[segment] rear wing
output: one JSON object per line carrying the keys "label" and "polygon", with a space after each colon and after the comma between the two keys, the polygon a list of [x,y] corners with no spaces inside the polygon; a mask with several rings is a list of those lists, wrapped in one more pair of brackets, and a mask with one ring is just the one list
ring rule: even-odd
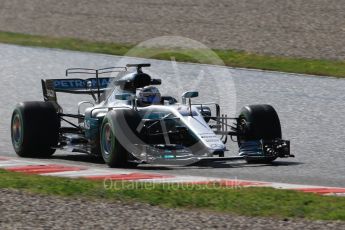
{"label": "rear wing", "polygon": [[98,103],[100,101],[101,93],[105,91],[110,83],[115,77],[99,77],[99,75],[117,72],[123,72],[127,71],[127,67],[108,67],[100,69],[76,68],[71,68],[66,70],[66,76],[69,76],[71,74],[82,74],[95,75],[95,78],[81,79],[77,78],[69,79],[55,79],[41,80],[44,100],[47,101],[57,101],[56,92],[60,92],[76,94],[88,94],[93,95],[96,90]]}

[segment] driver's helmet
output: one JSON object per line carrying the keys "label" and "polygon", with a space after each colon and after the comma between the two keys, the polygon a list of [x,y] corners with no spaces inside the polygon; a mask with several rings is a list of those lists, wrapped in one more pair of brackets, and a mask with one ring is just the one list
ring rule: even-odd
{"label": "driver's helmet", "polygon": [[161,100],[161,95],[158,89],[159,88],[157,88],[153,86],[147,86],[141,89],[140,89],[138,97],[139,101],[140,104],[144,106],[155,104],[160,104]]}

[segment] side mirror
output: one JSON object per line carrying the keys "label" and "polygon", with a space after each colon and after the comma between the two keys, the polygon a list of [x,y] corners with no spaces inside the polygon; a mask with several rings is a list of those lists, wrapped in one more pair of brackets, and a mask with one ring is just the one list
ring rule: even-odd
{"label": "side mirror", "polygon": [[189,98],[189,99],[191,98],[198,97],[199,95],[198,91],[188,91],[182,94],[182,104],[186,104],[186,99]]}

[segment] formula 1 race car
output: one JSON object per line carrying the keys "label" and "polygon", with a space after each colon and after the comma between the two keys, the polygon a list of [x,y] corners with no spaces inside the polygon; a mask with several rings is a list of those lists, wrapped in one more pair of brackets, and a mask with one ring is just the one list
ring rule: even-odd
{"label": "formula 1 race car", "polygon": [[[280,122],[277,113],[271,105],[254,105],[246,106],[241,109],[238,117],[229,117],[221,114],[219,105],[215,103],[192,103],[192,98],[198,97],[198,91],[190,91],[183,93],[180,104],[174,97],[161,95],[155,85],[161,85],[161,79],[153,79],[141,70],[144,66],[149,68],[150,64],[129,64],[125,67],[112,67],[100,69],[70,68],[66,70],[66,76],[73,74],[93,74],[94,78],[82,79],[72,78],[42,80],[42,85],[44,101],[24,102],[17,104],[12,116],[11,125],[11,135],[13,146],[17,154],[22,157],[49,157],[58,149],[84,153],[101,156],[110,167],[130,167],[143,163],[173,165],[193,165],[201,162],[216,161],[226,161],[243,159],[251,163],[269,163],[279,157],[293,157],[290,153],[290,142],[282,139]],[[78,114],[65,113],[57,101],[57,92],[91,95],[95,101],[82,101],[78,103]],[[227,151],[226,143],[230,139],[239,143],[239,156],[225,157],[223,152]],[[115,73],[118,77],[100,77],[100,75],[111,75]]]}

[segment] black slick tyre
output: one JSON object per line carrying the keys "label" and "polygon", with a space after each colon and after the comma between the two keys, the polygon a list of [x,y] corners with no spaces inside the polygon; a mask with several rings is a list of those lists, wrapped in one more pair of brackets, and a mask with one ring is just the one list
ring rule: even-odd
{"label": "black slick tyre", "polygon": [[137,112],[133,110],[129,109],[112,110],[105,116],[101,126],[100,137],[100,144],[102,156],[106,164],[110,167],[136,167],[137,163],[131,161],[131,155],[127,149],[123,146],[125,141],[127,145],[132,144],[130,140],[127,136],[130,133],[135,133],[135,129],[139,124],[141,119]]}
{"label": "black slick tyre", "polygon": [[52,103],[46,102],[33,101],[31,102],[24,102],[17,104],[13,112],[11,122],[11,136],[12,144],[17,155],[24,157],[50,157],[55,151],[54,147],[58,145],[60,121],[57,113]]}
{"label": "black slick tyre", "polygon": [[[239,148],[244,141],[262,140],[268,140],[281,139],[282,135],[280,121],[277,113],[274,108],[270,105],[262,104],[257,105],[252,105],[243,107],[240,112],[238,124],[238,128],[244,135],[238,137],[238,142]],[[275,160],[277,157],[269,157],[261,158],[249,157],[245,159],[249,163],[269,163]]]}

